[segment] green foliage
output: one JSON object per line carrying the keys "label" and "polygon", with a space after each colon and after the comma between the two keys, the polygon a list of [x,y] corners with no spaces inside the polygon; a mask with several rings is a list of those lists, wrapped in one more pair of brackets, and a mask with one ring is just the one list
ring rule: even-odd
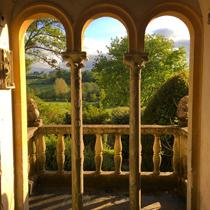
{"label": "green foliage", "polygon": [[87,104],[91,104],[92,103],[93,105],[97,105],[99,100],[100,95],[99,94],[99,90],[98,85],[94,82],[87,82],[83,83],[83,103],[85,107]]}
{"label": "green foliage", "polygon": [[103,159],[102,170],[107,171],[113,171],[114,169],[114,149],[108,148],[110,147],[105,147],[103,153]]}
{"label": "green foliage", "polygon": [[141,85],[142,92],[141,93],[141,102],[143,107],[146,106],[153,95],[163,84],[165,82],[176,74],[185,70],[188,68],[186,57],[186,53],[184,47],[179,48],[174,50],[174,42],[163,36],[159,35],[147,35],[145,38],[145,50],[149,55],[149,60],[145,65],[142,70]]}
{"label": "green foliage", "polygon": [[64,124],[64,120],[65,114],[71,110],[71,106],[69,102],[44,102],[40,100],[38,103],[37,103],[40,114],[40,118],[43,119],[43,124]]}
{"label": "green foliage", "polygon": [[94,84],[95,80],[95,79],[92,73],[92,71],[84,70],[86,71],[82,71],[82,82],[84,83],[88,83],[93,82]]}
{"label": "green foliage", "polygon": [[[182,71],[188,68],[186,58],[186,53],[184,48],[174,49],[174,45],[173,41],[166,38],[160,35],[146,35],[145,42],[145,51],[149,53],[149,61],[145,65],[142,70],[142,78],[141,82],[142,88],[142,95],[141,93],[142,101],[142,107],[146,106],[148,102],[151,98],[155,91],[160,88],[161,85],[171,77],[177,73]],[[103,99],[102,103],[105,107],[116,106],[127,106],[129,103],[129,72],[127,67],[123,63],[123,57],[124,53],[128,51],[128,41],[126,37],[120,39],[118,38],[112,40],[111,45],[107,47],[109,52],[107,56],[101,53],[100,52],[95,62],[93,70],[96,81],[100,89],[104,91],[105,95]]]}
{"label": "green foliage", "polygon": [[106,110],[98,108],[92,105],[88,105],[84,110],[83,115],[83,123],[86,124],[104,124],[108,122],[110,118],[109,114]]}
{"label": "green foliage", "polygon": [[114,124],[129,124],[129,107],[116,107],[112,109],[111,110],[111,123]]}
{"label": "green foliage", "polygon": [[188,94],[188,73],[183,72],[173,77],[163,84],[163,85],[154,95],[148,104],[143,114],[142,121],[143,124],[175,124],[176,122],[176,117],[177,105],[180,99],[186,95]]}
{"label": "green foliage", "polygon": [[65,138],[65,157],[64,170],[71,170],[71,142],[72,144],[70,136],[67,135]]}
{"label": "green foliage", "polygon": [[[59,71],[55,71],[48,73],[40,72],[28,73],[27,76],[27,93],[32,92],[33,92],[33,94],[46,101],[57,101],[55,100],[63,101],[70,100],[70,90],[68,86],[66,85],[70,83],[70,76],[68,71],[64,71],[60,70]],[[61,81],[60,86],[59,84],[55,85],[55,83],[59,81],[57,80]]]}
{"label": "green foliage", "polygon": [[58,70],[53,72],[52,71],[49,75],[49,78],[54,78],[54,80],[57,78],[62,78],[66,83],[66,84],[70,85],[70,71],[68,70]]}
{"label": "green foliage", "polygon": [[31,64],[36,62],[40,62],[48,64],[51,68],[56,69],[62,69],[59,65],[60,62],[62,58],[61,57],[61,53],[65,51],[66,40],[64,27],[63,27],[61,23],[54,19],[44,18],[46,19],[40,19],[33,22],[29,27],[26,32],[25,39],[25,48],[27,69],[30,69],[28,64]]}
{"label": "green foliage", "polygon": [[129,71],[127,67],[123,63],[123,56],[126,51],[127,53],[128,45],[127,38],[115,38],[107,48],[108,48],[109,53],[106,55],[99,53],[98,57],[96,58],[93,70],[96,81],[100,89],[105,96],[105,98],[103,94],[103,101],[100,102],[106,107],[115,106],[128,105],[129,99]]}
{"label": "green foliage", "polygon": [[57,139],[55,135],[49,135],[45,137],[46,149],[46,169],[49,170],[57,170],[56,152],[56,149]]}

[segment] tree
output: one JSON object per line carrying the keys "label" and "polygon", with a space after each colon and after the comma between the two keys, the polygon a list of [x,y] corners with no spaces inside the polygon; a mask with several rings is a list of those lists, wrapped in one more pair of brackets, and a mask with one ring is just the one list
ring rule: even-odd
{"label": "tree", "polygon": [[61,68],[59,64],[62,58],[61,57],[61,52],[65,51],[65,45],[66,41],[65,32],[63,25],[55,19],[51,19],[47,18],[48,19],[42,19],[34,21],[29,27],[26,32],[25,39],[25,43],[26,65],[26,70],[29,71],[31,67],[32,64],[36,62],[41,62],[47,64],[52,68],[56,70],[60,70]]}
{"label": "tree", "polygon": [[[186,70],[187,66],[186,55],[185,49],[181,48],[175,49],[173,41],[166,38],[160,35],[146,35],[145,42],[145,51],[149,53],[149,60],[142,69],[142,79],[141,83],[142,87],[142,105],[146,106],[148,102],[154,93],[162,84],[176,73]],[[129,71],[127,67],[123,64],[123,56],[128,50],[128,41],[127,36],[123,38],[116,38],[112,40],[110,46],[108,46],[108,55],[101,54],[100,52],[95,61],[93,70],[95,77],[100,89],[104,91],[106,96],[104,99],[103,104],[105,106],[125,106],[129,104]]]}
{"label": "tree", "polygon": [[68,87],[64,79],[60,78],[56,78],[54,86],[55,92],[58,97],[63,97],[67,94],[68,90]]}
{"label": "tree", "polygon": [[142,102],[143,106],[146,106],[154,94],[168,79],[172,77],[179,72],[185,72],[188,67],[186,56],[186,52],[183,46],[177,49],[174,48],[174,42],[171,40],[161,35],[147,35],[145,39],[145,50],[149,55],[149,60],[143,68],[142,71],[142,84],[141,88],[142,92],[141,97],[142,95]]}
{"label": "tree", "polygon": [[96,59],[94,64],[93,71],[96,81],[101,91],[105,97],[103,97],[103,101],[101,103],[105,106],[119,106],[128,105],[129,101],[129,71],[127,67],[123,63],[123,56],[126,51],[127,53],[128,45],[127,38],[116,38],[111,41],[110,46],[107,46],[108,50],[108,55],[106,55],[99,53]]}

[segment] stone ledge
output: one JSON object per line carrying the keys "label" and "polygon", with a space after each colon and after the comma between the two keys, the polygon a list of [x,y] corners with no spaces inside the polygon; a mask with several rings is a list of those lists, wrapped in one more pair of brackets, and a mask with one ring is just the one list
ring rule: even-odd
{"label": "stone ledge", "polygon": [[[84,186],[85,192],[96,192],[102,190],[106,192],[128,192],[129,186],[129,172],[123,172],[117,176],[114,172],[103,172],[98,175],[94,172],[90,171],[84,171]],[[157,191],[164,190],[172,190],[178,187],[178,181],[177,176],[170,172],[161,172],[159,176],[155,176],[150,172],[142,172],[141,177],[141,190],[145,192]],[[40,174],[37,180],[36,191],[45,191],[49,192],[51,191],[55,192],[57,190],[63,190],[67,192],[71,192],[71,172],[65,172],[62,174],[55,172],[50,171],[46,171],[44,174]]]}

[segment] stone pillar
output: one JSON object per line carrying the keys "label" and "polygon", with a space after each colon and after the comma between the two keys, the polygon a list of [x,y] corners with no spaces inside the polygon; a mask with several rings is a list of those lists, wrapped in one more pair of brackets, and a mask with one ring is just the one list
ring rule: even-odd
{"label": "stone pillar", "polygon": [[130,169],[129,178],[129,189],[130,205],[130,209],[135,210],[139,210],[141,207],[140,181],[140,155],[141,133],[141,123],[140,110],[141,106],[140,99],[140,81],[141,67],[143,62],[147,59],[147,55],[144,53],[138,52],[136,53],[129,53],[124,55],[124,60],[125,64],[129,65],[130,69],[130,120],[129,143],[129,171]]}
{"label": "stone pillar", "polygon": [[83,152],[84,148],[83,143],[83,138],[82,115],[82,86],[81,69],[83,66],[82,62],[86,57],[86,52],[73,52],[75,51],[70,52],[66,51],[68,52],[63,53],[63,58],[69,63],[71,71],[71,107],[72,111],[71,111],[72,137],[72,193],[72,209],[77,210],[81,210],[82,208],[83,183]]}

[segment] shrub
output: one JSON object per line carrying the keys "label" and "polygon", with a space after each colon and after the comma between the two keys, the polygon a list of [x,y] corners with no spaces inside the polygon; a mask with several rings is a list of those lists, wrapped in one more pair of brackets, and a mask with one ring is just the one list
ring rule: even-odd
{"label": "shrub", "polygon": [[142,123],[145,124],[160,124],[164,125],[167,124],[176,124],[177,122],[176,112],[177,110],[177,105],[180,99],[183,97],[188,94],[188,74],[183,72],[173,77],[163,84],[163,85],[154,95],[146,107],[142,117]]}
{"label": "shrub", "polygon": [[57,170],[57,166],[56,153],[56,149],[57,139],[56,135],[49,135],[45,137],[46,149],[46,169],[49,170]]}
{"label": "shrub", "polygon": [[68,102],[46,102],[40,101],[37,103],[40,114],[40,118],[43,119],[43,124],[64,124],[65,121],[64,121],[66,113],[71,109],[70,103]]}
{"label": "shrub", "polygon": [[83,123],[86,124],[104,124],[108,122],[110,118],[109,112],[107,112],[107,111],[96,107],[92,105],[87,105],[89,106],[86,106],[83,112]]}
{"label": "shrub", "polygon": [[129,124],[129,107],[118,107],[111,109],[111,123],[114,124]]}
{"label": "shrub", "polygon": [[[142,124],[158,124],[162,125],[171,124],[176,124],[177,122],[176,111],[177,113],[177,104],[181,98],[188,94],[188,74],[183,72],[177,75],[176,75],[163,84],[163,85],[155,94],[149,102],[143,113],[142,120]],[[172,136],[161,136],[162,156],[161,171],[168,171],[172,170],[171,159],[173,155],[172,146],[174,141]],[[152,161],[152,151],[153,137],[149,136],[142,136],[143,160],[143,170],[150,170],[153,168]]]}

